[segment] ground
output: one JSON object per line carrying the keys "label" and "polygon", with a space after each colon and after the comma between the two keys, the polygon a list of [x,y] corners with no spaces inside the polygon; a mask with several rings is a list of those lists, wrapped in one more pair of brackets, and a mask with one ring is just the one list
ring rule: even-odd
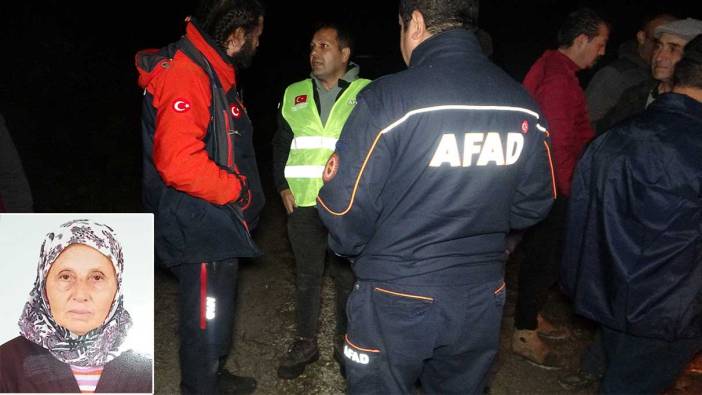
{"label": "ground", "polygon": [[[273,195],[264,211],[256,238],[258,243],[266,253],[263,257],[244,262],[241,267],[238,295],[238,306],[233,351],[226,366],[236,373],[255,377],[258,381],[257,394],[340,394],[345,392],[345,384],[332,357],[332,336],[334,323],[332,282],[325,276],[319,340],[321,353],[319,361],[307,367],[303,375],[293,380],[283,380],[276,377],[277,363],[294,333],[294,262],[286,237],[285,214],[279,201]],[[546,394],[567,393],[558,385],[557,378],[567,372],[577,370],[579,353],[592,338],[593,328],[591,324],[575,316],[567,300],[555,289],[551,292],[544,314],[555,323],[566,327],[573,333],[569,340],[549,342],[567,362],[566,369],[553,371],[537,368],[511,353],[510,348],[519,254],[507,263],[508,294],[501,333],[501,348],[493,371],[490,387],[490,394]],[[176,305],[177,285],[175,278],[165,271],[158,270],[156,274],[156,293],[155,312],[156,394],[174,394],[179,392],[178,342]],[[669,394],[702,394],[702,379],[698,376],[692,376],[685,382],[686,388],[671,390]],[[597,390],[594,386],[575,394],[594,394]]]}

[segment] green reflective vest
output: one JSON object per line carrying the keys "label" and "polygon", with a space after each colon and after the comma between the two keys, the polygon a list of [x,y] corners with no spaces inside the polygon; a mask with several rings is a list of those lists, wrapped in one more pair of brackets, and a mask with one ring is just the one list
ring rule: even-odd
{"label": "green reflective vest", "polygon": [[356,104],[356,95],[371,81],[366,79],[357,79],[350,84],[336,101],[329,114],[326,124],[323,126],[314,99],[313,83],[310,78],[291,85],[286,89],[282,104],[282,115],[289,125],[294,135],[285,169],[285,176],[290,189],[294,196],[297,206],[304,207],[314,206],[319,191],[323,184],[322,175],[327,161],[335,149],[336,142],[347,119]]}

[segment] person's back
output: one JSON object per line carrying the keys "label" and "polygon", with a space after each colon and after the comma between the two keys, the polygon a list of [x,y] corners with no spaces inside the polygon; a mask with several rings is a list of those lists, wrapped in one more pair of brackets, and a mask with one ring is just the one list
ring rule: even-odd
{"label": "person's back", "polygon": [[[569,220],[586,226],[569,229],[568,244],[564,261],[591,264],[592,274],[577,278],[574,270],[562,266],[565,285],[575,291],[576,309],[579,313],[615,328],[624,329],[643,336],[664,336],[671,339],[679,336],[674,328],[681,323],[679,305],[660,304],[654,309],[649,294],[654,288],[673,295],[684,289],[684,284],[696,281],[694,276],[672,283],[660,277],[663,272],[692,273],[699,264],[695,247],[700,235],[690,238],[690,231],[698,228],[702,207],[698,199],[702,190],[699,181],[702,176],[702,104],[680,94],[664,94],[643,113],[615,127],[593,143],[577,172],[592,178],[577,178],[579,193],[571,213],[579,213],[577,217],[570,216]],[[603,305],[600,298],[593,297],[593,287],[583,287],[590,279],[601,281],[600,274],[617,286],[599,296],[612,299],[612,303]],[[576,246],[587,245],[587,257],[577,257],[584,252]],[[615,290],[628,283],[628,292],[620,293]],[[629,306],[623,311],[620,302]],[[625,318],[624,311],[631,311]]]}
{"label": "person's back", "polygon": [[[529,180],[527,162],[535,150],[544,152],[543,135],[537,128],[539,120],[535,104],[518,84],[484,57],[474,36],[464,30],[451,30],[431,38],[414,52],[409,70],[380,79],[361,94],[360,104],[367,110],[382,108],[382,113],[373,112],[374,123],[383,133],[375,153],[384,166],[393,166],[393,171],[386,181],[379,202],[382,207],[375,235],[355,262],[355,269],[361,278],[392,279],[428,274],[463,281],[460,276],[467,264],[476,265],[502,262],[504,258],[504,238],[509,229],[528,226],[520,216],[511,217],[510,210],[518,185],[526,186],[533,181],[533,191],[545,202],[551,200],[552,190],[548,180]],[[395,261],[396,265],[375,266],[380,261]],[[434,272],[445,270],[441,275]]]}
{"label": "person's back", "polygon": [[485,58],[471,29],[478,1],[456,0],[441,2],[404,0],[400,2],[400,48],[408,70],[373,81],[358,95],[356,107],[345,125],[333,156],[328,160],[318,200],[318,211],[330,234],[330,247],[339,254],[351,256],[357,281],[346,305],[349,321],[344,352],[349,393],[412,393],[418,380],[426,393],[478,393],[483,390],[488,370],[497,352],[505,293],[503,266],[505,255],[505,237],[510,228],[527,228],[545,217],[556,192],[550,174],[546,135],[535,104],[518,84]]}
{"label": "person's back", "polygon": [[[641,114],[619,124],[593,142],[579,164],[573,184],[574,197],[571,203],[564,258],[561,268],[563,288],[574,301],[576,312],[601,324],[601,342],[607,364],[599,389],[604,393],[660,393],[670,386],[678,374],[702,347],[702,306],[698,303],[702,290],[702,259],[699,252],[702,212],[702,157],[698,154],[702,149],[702,34],[690,42],[674,72],[672,92],[661,95]],[[631,377],[641,377],[632,383]]]}

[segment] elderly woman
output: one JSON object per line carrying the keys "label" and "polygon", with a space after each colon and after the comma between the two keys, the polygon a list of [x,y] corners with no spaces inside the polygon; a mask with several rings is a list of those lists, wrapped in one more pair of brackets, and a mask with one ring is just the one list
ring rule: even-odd
{"label": "elderly woman", "polygon": [[112,229],[107,226],[85,220],[75,220],[63,225],[56,231],[47,235],[42,245],[35,283],[19,321],[20,335],[0,347],[0,392],[152,392],[152,360],[121,347],[131,325],[131,319],[123,304],[122,287],[123,259],[122,249]]}

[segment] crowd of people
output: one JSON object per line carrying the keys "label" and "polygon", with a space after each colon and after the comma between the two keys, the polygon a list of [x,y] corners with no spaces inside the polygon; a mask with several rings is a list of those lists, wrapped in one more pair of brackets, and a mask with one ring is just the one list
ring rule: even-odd
{"label": "crowd of people", "polygon": [[[272,142],[274,184],[287,214],[287,234],[296,261],[295,338],[276,366],[279,378],[294,379],[319,358],[318,337],[321,280],[327,263],[337,289],[334,355],[351,393],[412,393],[418,384],[425,393],[481,393],[488,385],[489,372],[497,354],[506,293],[503,265],[514,248],[523,248],[511,351],[545,370],[563,368],[563,363],[544,339],[566,339],[570,334],[541,315],[548,292],[559,283],[578,314],[598,324],[596,339],[583,353],[580,371],[562,375],[559,382],[568,391],[598,383],[601,393],[659,393],[668,388],[702,347],[702,25],[701,20],[660,13],[644,18],[634,38],[619,47],[619,58],[597,71],[584,90],[577,76],[604,56],[613,24],[591,8],[577,8],[562,20],[555,49],[548,49],[535,61],[521,84],[492,62],[492,43],[477,26],[478,0],[399,0],[400,48],[407,70],[369,81],[353,59],[353,34],[336,22],[320,23],[309,40],[310,77],[287,86],[279,103],[278,128]],[[239,259],[262,255],[251,235],[265,202],[252,139],[253,127],[237,87],[237,74],[250,65],[264,28],[264,8],[258,0],[216,0],[187,22],[185,36],[167,47],[139,52],[136,59],[143,102],[144,205],[154,215],[156,255],[178,278],[181,387],[183,393],[253,393],[256,379],[237,375],[223,368],[231,351]]]}

